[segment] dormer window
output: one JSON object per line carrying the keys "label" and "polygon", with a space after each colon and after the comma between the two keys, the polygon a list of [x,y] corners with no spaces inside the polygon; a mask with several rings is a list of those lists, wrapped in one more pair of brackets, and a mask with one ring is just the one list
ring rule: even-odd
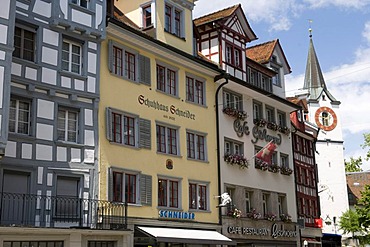
{"label": "dormer window", "polygon": [[151,5],[147,5],[142,8],[143,18],[143,28],[146,28],[151,26],[152,24],[152,18]]}
{"label": "dormer window", "polygon": [[168,4],[166,4],[165,7],[165,31],[166,31],[173,34],[178,37],[182,37],[184,32],[183,31],[183,11]]}

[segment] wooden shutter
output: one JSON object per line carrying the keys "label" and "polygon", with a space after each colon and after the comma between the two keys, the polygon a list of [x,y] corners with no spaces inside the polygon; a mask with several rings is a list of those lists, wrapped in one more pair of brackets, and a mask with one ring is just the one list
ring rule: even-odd
{"label": "wooden shutter", "polygon": [[144,148],[151,149],[151,121],[149,120],[140,118],[139,121],[139,146],[140,148]]}
{"label": "wooden shutter", "polygon": [[107,107],[106,110],[106,136],[109,141],[112,141],[113,140],[112,125],[112,113],[111,109]]}
{"label": "wooden shutter", "polygon": [[152,176],[148,175],[141,174],[140,177],[140,196],[141,204],[151,206],[152,204]]}
{"label": "wooden shutter", "polygon": [[114,41],[110,40],[108,42],[108,68],[111,73],[112,73],[113,69],[113,42]]}
{"label": "wooden shutter", "polygon": [[150,86],[151,84],[151,73],[150,58],[142,55],[138,55],[139,57],[139,82]]}

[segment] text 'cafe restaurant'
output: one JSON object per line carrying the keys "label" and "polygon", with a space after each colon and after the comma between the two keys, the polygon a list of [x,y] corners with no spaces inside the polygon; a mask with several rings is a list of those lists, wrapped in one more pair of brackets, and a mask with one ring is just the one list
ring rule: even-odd
{"label": "text 'cafe restaurant'", "polygon": [[161,247],[188,246],[186,247],[197,246],[236,245],[236,242],[225,236],[217,231],[216,228],[221,229],[220,225],[201,223],[196,222],[196,213],[190,212],[183,212],[167,210],[159,210],[159,219],[150,223],[148,222],[144,225],[136,225],[134,229],[134,246],[157,246]]}

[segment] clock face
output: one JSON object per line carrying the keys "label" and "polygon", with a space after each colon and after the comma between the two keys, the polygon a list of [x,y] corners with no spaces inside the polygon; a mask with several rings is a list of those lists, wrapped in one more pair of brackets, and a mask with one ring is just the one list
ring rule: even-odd
{"label": "clock face", "polygon": [[321,107],[316,111],[315,116],[315,121],[318,127],[326,131],[330,131],[334,129],[336,127],[337,123],[337,117],[335,113],[331,108],[327,107]]}

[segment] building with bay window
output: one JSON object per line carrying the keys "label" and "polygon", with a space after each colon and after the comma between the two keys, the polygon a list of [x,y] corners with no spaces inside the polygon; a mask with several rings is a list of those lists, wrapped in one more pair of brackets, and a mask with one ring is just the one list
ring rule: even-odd
{"label": "building with bay window", "polygon": [[[268,245],[279,246],[297,246],[299,239],[299,232],[297,226],[293,157],[289,117],[291,112],[296,111],[300,107],[286,100],[284,93],[284,75],[291,71],[278,40],[264,44],[248,47],[257,37],[251,28],[240,5],[236,5],[198,18],[194,20],[198,35],[197,40],[197,50],[208,59],[217,64],[229,74],[220,77],[220,86],[218,87],[216,107],[218,126],[218,158],[220,173],[220,188],[222,193],[227,192],[232,199],[232,203],[225,207],[221,207],[219,212],[223,229],[222,233],[235,241],[239,245],[264,246]],[[270,159],[266,161],[254,157],[260,151],[267,152],[272,145],[277,147],[271,150]]]}

